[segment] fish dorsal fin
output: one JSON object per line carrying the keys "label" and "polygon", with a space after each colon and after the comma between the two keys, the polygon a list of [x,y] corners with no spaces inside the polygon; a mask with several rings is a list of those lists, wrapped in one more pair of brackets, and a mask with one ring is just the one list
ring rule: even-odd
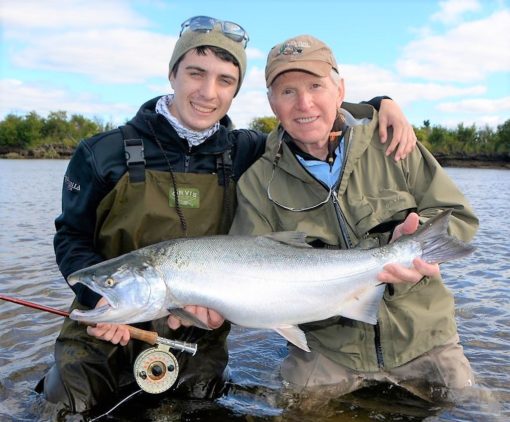
{"label": "fish dorsal fin", "polygon": [[305,351],[310,352],[307,342],[305,334],[298,326],[290,325],[282,326],[273,329],[291,343]]}
{"label": "fish dorsal fin", "polygon": [[211,330],[211,328],[199,319],[193,314],[181,308],[167,308],[168,312],[173,315],[177,317],[183,321],[185,321],[199,328],[207,330]]}
{"label": "fish dorsal fin", "polygon": [[360,291],[355,292],[343,303],[339,312],[341,316],[375,325],[377,322],[377,317],[380,304],[386,285],[385,283],[380,283],[376,285],[371,285]]}
{"label": "fish dorsal fin", "polygon": [[307,248],[312,247],[306,243],[306,233],[298,231],[282,231],[280,232],[275,232],[264,235],[263,237],[265,237],[280,243],[296,247]]}

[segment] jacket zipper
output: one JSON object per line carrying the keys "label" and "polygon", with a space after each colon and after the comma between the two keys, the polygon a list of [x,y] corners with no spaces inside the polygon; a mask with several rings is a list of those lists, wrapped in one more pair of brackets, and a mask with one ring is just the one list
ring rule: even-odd
{"label": "jacket zipper", "polygon": [[[347,224],[338,200],[337,187],[335,187],[333,191],[333,202],[340,228],[343,240],[347,248],[352,249],[353,245],[348,233]],[[374,342],[377,364],[379,368],[384,368],[384,361],[380,335],[380,326],[378,321],[374,327]],[[344,172],[348,153],[352,144],[353,129],[350,129],[349,134],[348,143],[342,166],[342,170],[338,181],[341,182]]]}
{"label": "jacket zipper", "polygon": [[189,172],[190,164],[190,159],[191,159],[190,155],[186,154],[185,153],[184,162],[184,173],[188,173]]}
{"label": "jacket zipper", "polygon": [[333,191],[332,200],[337,218],[340,228],[340,230],[344,244],[347,249],[350,249],[354,246],[349,236],[347,225],[345,218],[340,206],[338,199],[338,187],[342,179],[344,174],[346,161],[352,144],[351,139],[352,141],[353,131],[350,127],[348,140],[346,143],[346,150],[343,159],[342,167],[341,172],[337,181],[338,185],[333,186]]}

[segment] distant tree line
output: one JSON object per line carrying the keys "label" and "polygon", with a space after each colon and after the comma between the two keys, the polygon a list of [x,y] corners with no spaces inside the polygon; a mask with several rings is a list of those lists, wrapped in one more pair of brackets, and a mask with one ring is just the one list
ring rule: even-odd
{"label": "distant tree line", "polygon": [[[452,154],[493,153],[499,154],[502,153],[510,153],[510,118],[495,129],[488,126],[482,128],[478,128],[474,125],[470,126],[466,126],[462,123],[458,124],[456,128],[451,129],[440,126],[431,126],[430,121],[426,119],[421,127],[413,127],[417,137],[432,153]],[[268,134],[279,123],[275,117],[262,117],[253,119],[250,125],[251,129],[258,130]]]}
{"label": "distant tree line", "polygon": [[[40,116],[33,111],[24,116],[10,114],[0,121],[0,155],[7,157],[19,155],[25,156],[51,158],[56,157],[69,156],[77,145],[80,140],[115,127],[110,123],[103,123],[98,119],[90,119],[78,114],[69,115],[64,111],[50,112],[46,118]],[[414,127],[417,137],[435,156],[464,157],[473,159],[480,158],[489,160],[494,159],[510,162],[510,119],[495,128],[487,126],[478,129],[475,125],[467,126],[461,123],[455,128],[447,128],[437,125],[431,125],[430,120],[424,120],[422,127]],[[276,117],[260,117],[252,120],[249,127],[267,134],[278,124]]]}
{"label": "distant tree line", "polygon": [[58,111],[50,112],[46,118],[40,116],[33,111],[24,116],[10,114],[0,121],[0,154],[7,156],[28,156],[40,158],[56,158],[70,155],[80,140],[115,127],[110,123],[103,123],[98,119],[92,120],[78,114],[68,115],[66,111]]}

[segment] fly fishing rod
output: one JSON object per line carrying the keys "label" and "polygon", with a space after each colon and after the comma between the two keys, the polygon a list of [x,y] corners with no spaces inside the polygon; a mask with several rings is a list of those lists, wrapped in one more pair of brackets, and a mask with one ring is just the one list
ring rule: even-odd
{"label": "fly fishing rod", "polygon": [[[131,338],[145,342],[155,347],[147,349],[140,354],[135,361],[133,370],[136,381],[142,390],[154,394],[161,393],[169,389],[175,382],[177,378],[179,369],[178,362],[174,355],[170,352],[170,348],[189,353],[195,355],[197,348],[197,344],[168,339],[158,336],[157,332],[144,330],[128,325],[127,326]],[[69,317],[70,313],[65,311],[21,299],[0,294],[0,299],[9,302],[65,317]]]}

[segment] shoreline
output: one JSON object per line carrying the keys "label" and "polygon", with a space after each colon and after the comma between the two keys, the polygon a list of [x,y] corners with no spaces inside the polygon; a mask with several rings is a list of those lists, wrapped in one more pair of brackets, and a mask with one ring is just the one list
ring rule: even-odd
{"label": "shoreline", "polygon": [[[442,153],[432,154],[442,167],[472,168],[495,169],[510,169],[510,154],[502,154],[490,155],[486,154],[472,155],[464,155],[459,154],[447,155]],[[72,155],[73,151],[58,152],[54,150],[50,151],[36,151],[30,150],[28,151],[13,151],[0,154],[0,159],[70,159]]]}

